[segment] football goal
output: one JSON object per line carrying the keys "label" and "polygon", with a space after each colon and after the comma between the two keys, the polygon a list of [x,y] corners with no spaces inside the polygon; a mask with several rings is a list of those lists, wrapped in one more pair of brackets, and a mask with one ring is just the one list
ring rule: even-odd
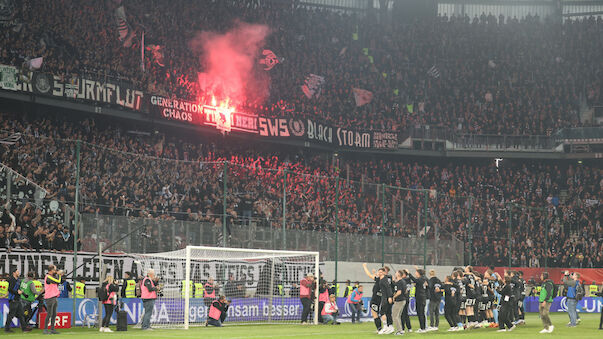
{"label": "football goal", "polygon": [[[233,324],[264,324],[269,323],[280,324],[300,322],[303,308],[299,297],[299,282],[309,273],[319,277],[319,252],[286,251],[194,246],[189,246],[184,249],[169,252],[133,255],[140,274],[146,274],[152,268],[158,278],[157,284],[160,288],[151,320],[152,326],[158,328],[180,328],[187,329],[191,326],[201,326],[205,324],[211,303],[221,295],[226,296],[230,303],[224,325]],[[318,279],[315,280],[313,308],[307,321],[317,323],[318,309]]]}

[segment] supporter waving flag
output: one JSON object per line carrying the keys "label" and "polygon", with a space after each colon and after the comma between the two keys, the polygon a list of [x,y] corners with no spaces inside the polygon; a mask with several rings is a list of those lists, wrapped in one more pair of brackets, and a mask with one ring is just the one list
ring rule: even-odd
{"label": "supporter waving flag", "polygon": [[363,89],[356,88],[352,88],[356,104],[357,107],[362,106],[371,102],[373,97],[373,93],[370,91]]}
{"label": "supporter waving flag", "polygon": [[313,74],[310,74],[306,77],[304,85],[301,86],[301,89],[308,99],[310,99],[314,97],[319,98],[321,93],[322,89],[325,82],[325,77]]}
{"label": "supporter waving flag", "polygon": [[132,44],[132,40],[134,35],[127,21],[124,7],[123,5],[118,7],[115,11],[115,15],[116,23],[119,34],[119,39],[123,44],[124,47],[130,47]]}
{"label": "supporter waving flag", "polygon": [[163,46],[155,44],[149,44],[145,46],[145,49],[150,52],[153,59],[156,64],[162,67],[166,67],[165,66],[163,51]]}

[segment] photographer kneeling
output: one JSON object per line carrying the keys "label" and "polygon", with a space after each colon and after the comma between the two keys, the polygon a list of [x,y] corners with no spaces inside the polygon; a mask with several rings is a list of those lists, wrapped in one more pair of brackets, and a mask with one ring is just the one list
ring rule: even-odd
{"label": "photographer kneeling", "polygon": [[114,280],[112,276],[108,275],[100,288],[105,292],[99,295],[107,298],[102,301],[104,305],[105,314],[102,321],[102,325],[99,331],[102,332],[113,332],[109,327],[111,318],[115,307],[117,304],[117,294],[116,294],[119,290],[119,285],[115,284]]}
{"label": "photographer kneeling", "polygon": [[341,324],[337,321],[337,315],[338,317],[339,313],[338,307],[336,301],[336,296],[332,294],[332,295],[329,296],[329,301],[325,303],[322,312],[323,324],[328,324],[330,321],[333,325],[337,325]]}
{"label": "photographer kneeling", "polygon": [[210,306],[208,317],[206,324],[206,326],[210,325],[218,327],[221,327],[223,322],[224,322],[227,315],[227,311],[230,304],[230,300],[227,300],[225,296],[221,295],[218,299],[213,301]]}

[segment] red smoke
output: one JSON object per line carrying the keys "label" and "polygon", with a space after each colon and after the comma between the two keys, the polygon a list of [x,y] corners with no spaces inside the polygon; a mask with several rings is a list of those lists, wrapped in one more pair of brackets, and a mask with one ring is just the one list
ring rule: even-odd
{"label": "red smoke", "polygon": [[246,103],[262,103],[268,95],[269,78],[266,73],[257,69],[259,51],[264,46],[264,40],[269,33],[269,29],[267,25],[251,24],[237,22],[233,28],[226,33],[204,32],[199,33],[191,40],[190,45],[193,52],[199,55],[203,70],[198,77],[199,85],[203,95],[207,98],[213,96],[217,97],[219,101],[228,100],[235,105]]}

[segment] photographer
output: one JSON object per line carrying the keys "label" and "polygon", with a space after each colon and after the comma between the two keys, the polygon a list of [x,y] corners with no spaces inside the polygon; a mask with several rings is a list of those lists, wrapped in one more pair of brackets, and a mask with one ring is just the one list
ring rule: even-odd
{"label": "photographer", "polygon": [[322,272],[319,281],[320,285],[319,286],[319,299],[318,322],[322,323],[324,320],[322,317],[322,313],[324,306],[329,300],[329,291],[327,282],[322,278]]}
{"label": "photographer", "polygon": [[350,304],[350,308],[352,320],[352,324],[356,322],[360,323],[360,317],[363,306],[362,295],[363,297],[363,288],[361,284],[357,288],[353,289],[351,293],[347,297],[347,303]]}
{"label": "photographer", "polygon": [[330,322],[334,325],[339,325],[340,323],[341,322],[337,322],[337,317],[339,314],[339,312],[336,300],[336,296],[332,293],[329,297],[329,301],[326,302],[323,308],[322,312],[323,322],[324,324],[328,324]]}
{"label": "photographer", "polygon": [[301,319],[301,324],[307,324],[307,319],[311,309],[312,301],[314,294],[313,292],[315,287],[314,276],[312,273],[308,273],[305,278],[300,281],[299,294],[301,302],[303,306],[302,314]]}
{"label": "photographer", "polygon": [[570,277],[570,271],[565,271],[562,281],[567,291],[567,309],[570,320],[568,327],[576,327],[577,323],[577,287],[579,284],[579,277],[577,273],[573,273]]}
{"label": "photographer", "polygon": [[224,322],[227,315],[227,311],[230,304],[230,300],[227,300],[225,296],[221,295],[218,300],[213,301],[210,307],[206,324],[206,326],[210,325],[218,327],[222,327],[222,323]]}
{"label": "photographer", "polygon": [[155,272],[153,269],[149,269],[147,276],[143,278],[141,289],[141,297],[143,304],[144,312],[141,329],[144,330],[149,330],[151,329],[150,325],[151,317],[154,307],[155,302],[157,298],[158,287],[156,285],[159,278],[155,276]]}
{"label": "photographer", "polygon": [[116,294],[119,290],[119,286],[115,283],[113,277],[109,274],[104,281],[100,288],[105,290],[107,298],[102,301],[104,306],[105,314],[103,318],[101,328],[98,330],[101,332],[113,332],[109,327],[111,318],[115,307],[117,304],[117,294]]}
{"label": "photographer", "polygon": [[45,323],[43,327],[44,329],[44,334],[58,334],[59,332],[55,330],[55,320],[57,313],[57,309],[58,303],[57,299],[60,294],[58,286],[64,281],[62,269],[59,272],[53,264],[48,267],[48,271],[44,281],[44,300],[47,311],[47,315]]}
{"label": "photographer", "polygon": [[208,308],[216,297],[216,291],[217,291],[219,287],[217,283],[215,282],[213,277],[209,277],[208,281],[204,284],[204,303]]}

